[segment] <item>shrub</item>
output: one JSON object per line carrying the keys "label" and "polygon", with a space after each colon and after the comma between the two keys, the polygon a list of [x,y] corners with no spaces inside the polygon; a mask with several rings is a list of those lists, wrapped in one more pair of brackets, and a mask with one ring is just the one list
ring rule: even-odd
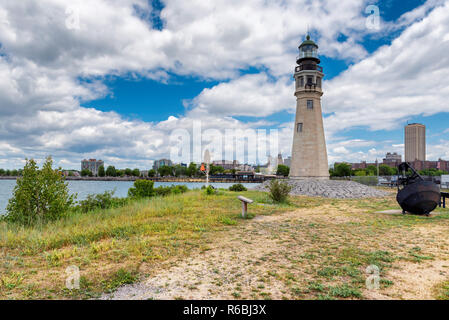
{"label": "shrub", "polygon": [[159,196],[166,196],[170,194],[181,194],[187,192],[188,190],[187,186],[183,185],[176,185],[178,186],[173,185],[171,186],[166,186],[168,187],[161,186],[157,188],[153,189],[155,190],[155,194]]}
{"label": "shrub", "polygon": [[171,187],[167,186],[166,187],[162,186],[160,186],[154,189],[155,193],[155,195],[160,196],[165,196],[169,195],[172,191]]}
{"label": "shrub", "polygon": [[187,186],[183,185],[178,185],[176,186],[172,186],[172,193],[175,194],[179,194],[187,192],[188,190]]}
{"label": "shrub", "polygon": [[8,221],[29,225],[39,221],[55,220],[63,216],[71,207],[76,196],[69,194],[67,183],[64,182],[64,178],[60,171],[52,169],[52,159],[48,157],[40,171],[34,159],[27,160],[23,170],[22,177],[18,179],[13,192],[13,196],[9,201],[6,209],[7,213],[5,219]]}
{"label": "shrub", "polygon": [[134,198],[141,198],[150,197],[154,196],[155,192],[154,187],[154,183],[153,181],[145,180],[136,180],[134,183],[134,187],[129,189],[128,192],[128,196]]}
{"label": "shrub", "polygon": [[106,191],[101,194],[89,194],[85,200],[80,201],[77,207],[79,209],[84,213],[98,209],[104,209],[115,208],[123,206],[127,204],[128,200],[125,198],[115,198],[113,197],[115,190],[111,191]]}
{"label": "shrub", "polygon": [[212,195],[216,193],[216,191],[213,187],[209,185],[209,186],[205,188],[206,194],[208,195]]}
{"label": "shrub", "polygon": [[289,185],[285,182],[281,182],[278,180],[271,180],[269,184],[269,196],[273,201],[281,203],[286,201],[289,194],[291,190],[291,186]]}
{"label": "shrub", "polygon": [[247,188],[245,187],[241,184],[235,184],[230,187],[229,188],[230,191],[239,192],[243,191],[247,191]]}

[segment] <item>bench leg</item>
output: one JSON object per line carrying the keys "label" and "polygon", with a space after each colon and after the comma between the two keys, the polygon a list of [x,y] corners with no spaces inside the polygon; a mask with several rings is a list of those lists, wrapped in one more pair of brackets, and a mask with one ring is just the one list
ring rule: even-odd
{"label": "bench leg", "polygon": [[247,203],[242,201],[242,217],[245,218],[246,218],[247,210]]}

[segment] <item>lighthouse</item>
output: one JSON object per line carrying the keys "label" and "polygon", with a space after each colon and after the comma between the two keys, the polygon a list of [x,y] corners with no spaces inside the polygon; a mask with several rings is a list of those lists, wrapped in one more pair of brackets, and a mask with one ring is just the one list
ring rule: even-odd
{"label": "lighthouse", "polygon": [[320,60],[318,56],[318,45],[307,35],[306,39],[299,47],[299,55],[294,75],[295,81],[295,95],[297,99],[296,117],[295,118],[290,175],[290,179],[329,179],[329,171],[321,105],[321,98],[323,94],[322,87],[322,80],[324,76],[323,69],[320,65]]}

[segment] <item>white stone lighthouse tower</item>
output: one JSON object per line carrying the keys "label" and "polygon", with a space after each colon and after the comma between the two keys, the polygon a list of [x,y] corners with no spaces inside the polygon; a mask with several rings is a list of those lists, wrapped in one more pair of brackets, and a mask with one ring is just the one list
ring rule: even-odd
{"label": "white stone lighthouse tower", "polygon": [[329,179],[328,161],[324,131],[321,104],[322,89],[323,69],[319,66],[320,60],[318,57],[318,45],[313,42],[308,35],[306,40],[299,47],[299,55],[294,75],[296,82],[295,89],[295,95],[297,98],[297,105],[294,132],[290,173],[290,179]]}

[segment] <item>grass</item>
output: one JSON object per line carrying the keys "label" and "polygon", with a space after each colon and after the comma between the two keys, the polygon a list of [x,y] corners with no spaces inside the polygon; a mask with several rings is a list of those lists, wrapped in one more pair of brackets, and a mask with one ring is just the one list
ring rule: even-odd
{"label": "grass", "polygon": [[434,290],[436,298],[439,300],[449,300],[449,281],[445,281],[443,282],[438,284]]}
{"label": "grass", "polygon": [[[73,215],[63,220],[26,228],[0,222],[0,299],[78,299],[95,298],[105,292],[112,292],[122,285],[133,283],[185,260],[187,256],[202,261],[207,258],[211,266],[209,278],[186,281],[186,291],[175,292],[173,298],[182,299],[196,293],[203,284],[213,284],[212,290],[221,297],[236,299],[366,299],[367,267],[373,265],[379,267],[381,292],[391,291],[406,292],[414,289],[398,287],[402,284],[389,274],[396,272],[398,264],[419,265],[420,272],[429,272],[428,265],[435,262],[448,260],[449,239],[446,231],[449,226],[449,210],[440,208],[430,217],[378,214],[377,210],[398,209],[394,197],[358,200],[344,200],[298,197],[290,197],[288,203],[274,204],[264,192],[250,191],[238,193],[220,190],[215,195],[206,195],[204,191],[196,190],[180,195],[136,201],[122,208]],[[80,290],[65,289],[66,268],[73,265],[80,268]],[[249,219],[241,219],[241,203],[235,198],[241,194],[256,201],[249,205]],[[449,285],[447,281],[433,288],[435,298],[449,299]],[[273,215],[266,219],[250,220],[257,215]],[[220,256],[206,255],[210,250],[220,251]],[[161,277],[161,284],[170,280]]]}
{"label": "grass", "polygon": [[[200,191],[191,191],[185,194],[136,201],[124,207],[110,210],[100,210],[83,214],[79,213],[62,220],[32,227],[26,227],[0,222],[0,298],[5,299],[38,298],[86,298],[97,297],[103,292],[113,291],[120,285],[136,281],[143,270],[147,270],[165,260],[188,255],[193,249],[206,250],[214,233],[245,222],[240,215],[241,205],[234,192],[219,191],[216,195],[206,195]],[[290,210],[298,205],[292,204],[265,206],[249,205],[250,217]],[[72,265],[79,267],[81,276],[80,289],[70,291],[65,288],[65,269]],[[265,193],[250,191],[240,193],[259,202],[269,202]]]}

